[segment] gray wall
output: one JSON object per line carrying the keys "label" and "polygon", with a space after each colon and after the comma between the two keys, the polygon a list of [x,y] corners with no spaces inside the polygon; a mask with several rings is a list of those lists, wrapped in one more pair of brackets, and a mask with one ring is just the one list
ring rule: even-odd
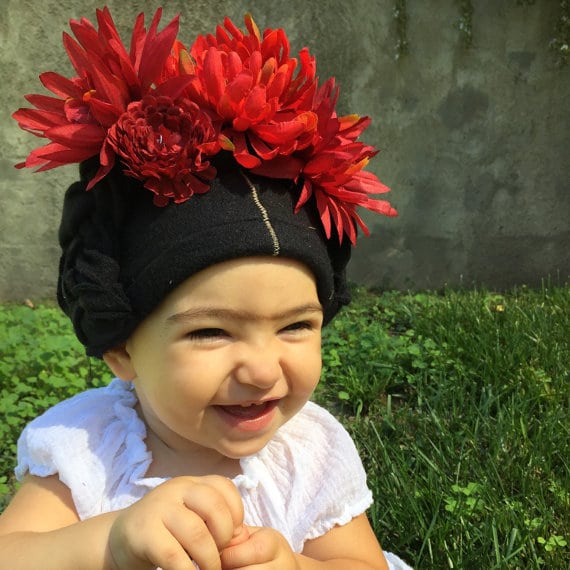
{"label": "gray wall", "polygon": [[[341,85],[340,112],[354,112],[374,118],[363,139],[383,150],[370,166],[393,191],[390,198],[401,214],[397,219],[379,219],[366,215],[373,236],[358,241],[350,276],[358,282],[398,288],[438,288],[445,284],[481,284],[498,289],[518,284],[538,285],[544,277],[563,283],[570,275],[570,190],[568,181],[570,66],[558,67],[550,46],[560,15],[560,1],[539,0],[533,4],[510,0],[473,1],[473,46],[466,50],[457,27],[460,3],[454,0],[407,0],[409,54],[396,59],[397,29],[392,0],[252,0],[166,0],[164,22],[180,10],[182,39],[189,45],[196,34],[212,31],[225,13],[241,26],[244,12],[251,11],[260,28],[283,26],[296,51],[306,44],[317,57],[320,78],[336,75]],[[58,256],[56,234],[63,191],[77,174],[74,165],[42,174],[14,170],[13,166],[41,141],[19,130],[9,114],[24,104],[23,93],[42,92],[36,75],[48,69],[71,75],[60,39],[69,19],[85,16],[94,21],[95,9],[104,3],[91,0],[2,0],[0,26],[0,300],[53,296]],[[123,35],[141,9],[152,15],[158,3],[139,0],[108,0],[109,5]]]}

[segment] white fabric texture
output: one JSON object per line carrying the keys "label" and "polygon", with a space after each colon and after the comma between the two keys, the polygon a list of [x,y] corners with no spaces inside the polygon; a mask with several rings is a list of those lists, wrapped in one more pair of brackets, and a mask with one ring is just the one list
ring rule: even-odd
{"label": "white fabric texture", "polygon": [[[243,499],[246,524],[253,526],[268,526],[276,529],[284,535],[295,552],[302,552],[304,541],[321,536],[336,525],[345,524],[368,508],[372,502],[372,495],[366,484],[366,475],[353,441],[338,421],[325,410],[309,401],[298,414],[278,430],[273,439],[258,453],[240,460],[242,473],[233,479]],[[58,475],[61,481],[70,489],[79,517],[84,519],[129,506],[166,479],[144,477],[153,457],[145,445],[146,428],[135,409],[137,399],[132,384],[115,379],[107,387],[89,390],[58,404],[30,423],[22,433],[18,442],[18,461],[15,474],[19,480],[28,472],[38,476]],[[410,569],[398,557],[388,555],[390,570],[405,570]]]}

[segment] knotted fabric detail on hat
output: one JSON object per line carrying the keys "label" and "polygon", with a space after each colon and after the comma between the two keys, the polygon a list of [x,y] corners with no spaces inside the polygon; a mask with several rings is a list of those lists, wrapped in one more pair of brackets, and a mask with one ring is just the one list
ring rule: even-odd
{"label": "knotted fabric detail on hat", "polygon": [[[88,355],[100,356],[107,350],[125,339],[125,330],[131,332],[139,324],[120,279],[120,264],[117,256],[118,224],[125,214],[124,192],[86,192],[86,180],[73,183],[66,193],[59,237],[62,253],[60,260],[57,296],[59,304],[72,321],[77,337],[87,348]],[[89,166],[84,164],[82,170],[88,170]]]}

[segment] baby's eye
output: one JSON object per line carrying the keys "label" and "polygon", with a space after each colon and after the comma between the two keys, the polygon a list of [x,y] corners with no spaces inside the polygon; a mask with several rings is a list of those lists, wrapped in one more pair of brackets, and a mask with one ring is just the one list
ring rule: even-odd
{"label": "baby's eye", "polygon": [[189,332],[186,336],[192,340],[211,340],[227,336],[227,333],[223,329],[215,328],[202,328]]}
{"label": "baby's eye", "polygon": [[282,329],[284,332],[291,331],[296,331],[311,330],[315,327],[314,326],[311,322],[307,321],[298,321],[300,322],[295,322],[288,325]]}

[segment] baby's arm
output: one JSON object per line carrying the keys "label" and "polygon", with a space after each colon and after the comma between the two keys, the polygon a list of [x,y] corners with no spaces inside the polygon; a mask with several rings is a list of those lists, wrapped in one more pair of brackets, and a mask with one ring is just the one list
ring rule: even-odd
{"label": "baby's arm", "polygon": [[80,522],[74,508],[69,489],[55,477],[42,478],[28,477],[0,519],[0,567],[15,570],[78,570],[150,570],[160,566],[165,570],[195,570],[191,558],[199,564],[202,570],[221,570],[219,553],[241,527],[243,518],[243,507],[237,490],[229,480],[219,477],[177,478],[162,484],[128,509],[102,515]]}
{"label": "baby's arm", "polygon": [[250,535],[248,540],[236,546],[230,546],[222,552],[223,570],[232,570],[237,568],[244,570],[251,568],[267,570],[347,570],[387,570],[388,568],[384,555],[365,514],[361,514],[346,525],[335,527],[321,537],[307,542],[301,555],[293,553],[285,538],[276,531],[267,528],[249,529]]}
{"label": "baby's arm", "polygon": [[[75,511],[69,490],[55,476],[43,478],[27,476],[22,486],[0,518],[0,567],[18,570],[30,570],[39,568],[67,570],[73,568],[106,568],[106,538],[117,514],[113,514],[97,517],[81,523]],[[84,565],[81,556],[87,559]]]}

